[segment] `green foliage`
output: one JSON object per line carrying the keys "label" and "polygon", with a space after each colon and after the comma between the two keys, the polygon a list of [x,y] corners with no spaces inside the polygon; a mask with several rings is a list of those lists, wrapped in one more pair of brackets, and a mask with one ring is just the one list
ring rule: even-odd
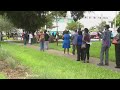
{"label": "green foliage", "polygon": [[97,27],[97,28],[99,31],[103,31],[104,29],[105,24],[106,26],[106,21],[104,21],[100,23]]}
{"label": "green foliage", "polygon": [[53,22],[54,20],[52,15],[50,14],[46,16],[46,21],[47,19],[46,24],[47,28],[51,28],[53,26]]}
{"label": "green foliage", "polygon": [[96,27],[92,27],[88,30],[90,30],[90,32],[98,32],[98,29],[94,28]]}
{"label": "green foliage", "polygon": [[16,67],[16,63],[14,59],[13,58],[9,56],[9,57],[6,58],[5,61],[10,68],[14,69]]}
{"label": "green foliage", "polygon": [[82,24],[78,22],[72,21],[71,23],[67,23],[67,25],[66,29],[71,30],[75,30],[79,28],[77,27],[81,28],[84,26]]}
{"label": "green foliage", "polygon": [[1,61],[5,61],[10,68],[14,69],[16,67],[16,63],[14,59],[11,57],[10,53],[9,53],[4,49],[1,47],[0,50],[0,59]]}
{"label": "green foliage", "polygon": [[14,27],[14,26],[9,20],[4,17],[0,15],[0,31],[9,31],[13,29]]}
{"label": "green foliage", "polygon": [[[15,27],[25,29],[27,31],[34,32],[42,27],[44,27],[44,25],[47,25],[47,27],[51,27],[52,25],[52,19],[55,19],[57,17],[66,17],[66,15],[67,11],[0,11],[0,14],[8,18],[15,26]],[[73,17],[74,21],[78,21],[77,20],[82,18],[84,15],[83,15],[85,11],[71,11],[71,16]]]}
{"label": "green foliage", "polygon": [[34,32],[41,27],[44,26],[46,21],[45,16],[46,11],[7,11],[3,12],[7,14],[5,16],[9,19],[10,19],[11,23],[12,21],[13,23],[17,28],[21,28],[27,30],[25,31],[30,31]]}
{"label": "green foliage", "polygon": [[120,26],[120,11],[119,13],[114,19],[113,22],[115,25],[115,19],[116,17],[116,26]]}
{"label": "green foliage", "polygon": [[2,73],[0,73],[0,79],[7,79],[6,76]]}
{"label": "green foliage", "polygon": [[66,17],[66,15],[67,11],[51,11],[51,15],[55,18],[53,19],[56,19],[56,17]]}
{"label": "green foliage", "polygon": [[84,15],[85,11],[71,11],[71,16],[72,16],[74,21],[77,22],[75,21],[79,20],[84,17]]}

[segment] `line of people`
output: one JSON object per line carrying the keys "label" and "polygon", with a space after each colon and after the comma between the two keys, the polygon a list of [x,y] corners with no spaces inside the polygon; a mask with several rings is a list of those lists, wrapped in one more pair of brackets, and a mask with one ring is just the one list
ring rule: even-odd
{"label": "line of people", "polygon": [[[75,32],[70,38],[69,31],[65,30],[63,33],[63,43],[62,48],[64,48],[64,55],[66,52],[66,48],[67,50],[68,55],[69,53],[69,48],[71,48],[70,41],[71,38],[72,40],[72,54],[75,55],[75,51],[77,48],[77,61],[78,61],[82,60],[85,64],[85,62],[89,63],[90,52],[89,54],[89,52],[91,43],[89,42],[91,41],[90,38],[89,30],[86,27],[83,31],[85,32],[82,32],[80,28],[78,31],[76,29]],[[112,43],[113,44],[115,45],[115,54],[116,64],[115,68],[120,68],[120,26],[117,30],[118,33],[117,34],[114,38],[113,35],[112,35],[110,30],[108,29],[110,28],[109,25],[107,25],[105,26],[105,30],[102,34],[102,42],[101,46],[100,59],[100,63],[96,64],[99,66],[103,66],[104,65],[109,66],[109,49]],[[105,59],[104,58],[104,53],[105,55]],[[105,61],[105,62],[104,64],[104,59]]]}
{"label": "line of people", "polygon": [[22,40],[24,41],[24,45],[28,44],[26,43],[32,44],[33,42],[33,34],[31,32],[29,33],[23,31],[22,37],[23,39]]}
{"label": "line of people", "polygon": [[62,46],[64,49],[64,55],[66,51],[67,48],[67,53],[69,54],[70,43],[70,39],[73,39],[72,40],[72,45],[73,51],[72,52],[74,56],[75,54],[75,50],[77,47],[77,61],[78,61],[82,60],[85,64],[85,62],[89,63],[89,58],[90,54],[89,56],[90,44],[90,36],[89,31],[86,27],[84,30],[84,32],[83,34],[80,28],[78,31],[76,29],[75,32],[71,37],[72,38],[70,38],[69,31],[65,30],[63,33],[63,46]]}
{"label": "line of people", "polygon": [[[38,32],[36,36],[35,34],[37,42],[41,43],[40,44],[40,50],[43,51],[44,51],[44,49],[48,50],[49,46],[48,48],[49,41],[49,37],[50,37],[46,29],[43,33],[43,31]],[[24,44],[25,46],[28,42],[30,45],[33,43],[33,37],[32,33],[27,34],[29,33],[26,32],[23,32],[22,36],[23,38]]]}

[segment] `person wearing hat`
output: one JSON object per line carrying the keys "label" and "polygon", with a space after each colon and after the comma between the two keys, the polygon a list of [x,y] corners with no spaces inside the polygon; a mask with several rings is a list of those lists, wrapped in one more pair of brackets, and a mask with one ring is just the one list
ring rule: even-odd
{"label": "person wearing hat", "polygon": [[104,55],[105,53],[105,65],[109,66],[107,65],[109,65],[109,49],[111,45],[111,31],[108,29],[110,28],[109,25],[106,25],[105,27],[105,31],[103,32],[102,43],[101,51],[100,56],[100,63],[97,65],[102,66],[104,65],[103,61],[104,59]]}

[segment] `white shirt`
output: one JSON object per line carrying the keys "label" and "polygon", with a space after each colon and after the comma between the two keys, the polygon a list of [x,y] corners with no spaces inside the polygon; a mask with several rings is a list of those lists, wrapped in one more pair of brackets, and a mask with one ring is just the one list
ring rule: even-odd
{"label": "white shirt", "polygon": [[33,38],[33,35],[31,34],[29,34],[29,38]]}

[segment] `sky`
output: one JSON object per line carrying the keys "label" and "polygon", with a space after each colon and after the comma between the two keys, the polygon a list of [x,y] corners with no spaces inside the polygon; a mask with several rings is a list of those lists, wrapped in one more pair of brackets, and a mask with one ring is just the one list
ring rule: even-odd
{"label": "sky", "polygon": [[108,24],[108,22],[113,20],[115,16],[115,12],[113,11],[93,11],[95,12],[88,13],[88,12],[83,15],[90,17],[88,16],[92,17],[96,17],[98,19],[93,19],[94,18],[88,19],[84,19],[84,18],[79,21],[85,26],[83,27],[89,28],[93,26],[99,25],[100,22],[101,24],[102,20],[103,19],[99,19],[97,17],[108,17],[108,19],[104,20],[103,21],[106,21]]}
{"label": "sky", "polygon": [[[84,18],[81,19],[80,22],[81,23],[84,25],[84,28],[88,28],[88,29],[94,26],[100,25],[98,24],[102,22],[100,21],[106,21],[108,25],[110,20],[111,21],[115,18],[116,14],[116,11],[91,11],[93,12],[89,12],[83,13],[85,14],[83,15],[88,17],[88,19]],[[58,23],[59,28],[58,26],[59,31],[63,30],[64,31],[66,27],[67,23],[65,19],[63,22],[64,23]],[[67,17],[70,18],[71,18],[71,15],[69,11],[67,13]],[[99,17],[103,16],[101,17],[106,17],[109,19],[100,19]],[[56,28],[53,28],[53,31],[56,31]],[[55,27],[56,26],[56,22],[54,22]],[[93,17],[91,18],[89,20],[89,17]],[[96,17],[96,19],[93,18]]]}
{"label": "sky", "polygon": [[[108,22],[113,20],[118,12],[118,10],[116,14],[116,11],[91,11],[93,12],[88,12],[84,13],[84,16],[93,17],[107,17],[109,18],[102,21],[106,21],[108,25]],[[88,19],[83,18],[79,21],[84,25],[85,28],[89,28],[93,26],[99,25],[99,22],[100,24],[102,20],[100,19],[92,19],[94,18]],[[69,11],[67,15],[68,15],[69,18],[70,16],[70,12]]]}

